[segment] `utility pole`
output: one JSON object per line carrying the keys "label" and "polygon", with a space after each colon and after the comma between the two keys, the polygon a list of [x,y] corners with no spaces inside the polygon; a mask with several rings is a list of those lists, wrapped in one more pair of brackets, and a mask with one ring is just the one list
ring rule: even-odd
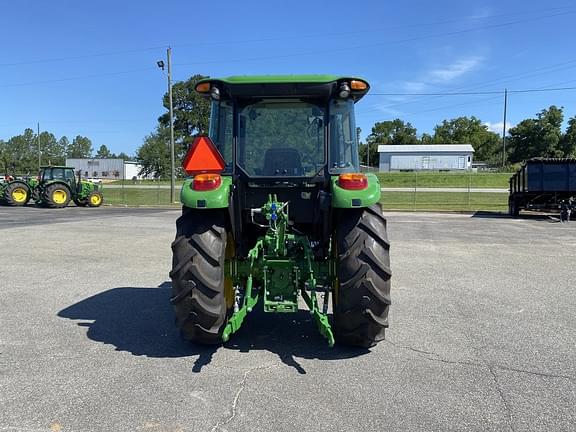
{"label": "utility pole", "polygon": [[172,81],[171,59],[172,55],[171,47],[168,47],[167,52],[167,70],[168,82],[169,104],[170,137],[170,146],[171,168],[171,179],[170,186],[171,184],[170,200],[171,204],[175,202],[175,159],[174,136],[173,111]]}
{"label": "utility pole", "polygon": [[37,138],[38,156],[38,168],[40,171],[41,163],[41,156],[40,137],[40,132],[39,121],[37,124]]}
{"label": "utility pole", "polygon": [[366,164],[369,170],[370,165],[369,163],[370,159],[369,158],[370,144],[371,143],[367,142],[367,160]]}
{"label": "utility pole", "polygon": [[503,122],[502,143],[503,148],[502,163],[502,165],[503,169],[506,165],[506,132],[507,110],[507,89],[505,89],[504,96],[504,107]]}

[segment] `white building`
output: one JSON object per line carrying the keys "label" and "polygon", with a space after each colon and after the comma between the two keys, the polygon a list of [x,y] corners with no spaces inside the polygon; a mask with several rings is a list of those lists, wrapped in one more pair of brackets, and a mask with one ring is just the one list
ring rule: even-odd
{"label": "white building", "polygon": [[378,145],[379,159],[379,171],[383,172],[396,171],[408,171],[425,170],[430,171],[447,170],[470,170],[472,166],[472,162],[474,150],[471,144],[438,144],[434,145]]}
{"label": "white building", "polygon": [[73,167],[76,172],[81,171],[82,177],[103,179],[120,180],[125,179],[130,180],[134,178],[140,180],[148,177],[139,175],[142,166],[135,162],[131,161],[126,161],[122,159],[91,158],[89,159],[66,159],[66,166]]}

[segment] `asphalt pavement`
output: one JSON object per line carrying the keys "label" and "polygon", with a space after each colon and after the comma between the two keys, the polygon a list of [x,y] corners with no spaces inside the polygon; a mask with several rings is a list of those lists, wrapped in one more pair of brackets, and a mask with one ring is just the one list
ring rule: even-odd
{"label": "asphalt pavement", "polygon": [[182,341],[175,330],[169,299],[170,245],[179,211],[158,209],[90,208],[45,209],[0,207],[0,431],[419,431],[576,431],[576,298],[575,289],[576,223],[561,224],[553,217],[528,216],[517,220],[488,213],[474,215],[401,213],[387,214],[392,245],[393,299],[387,340],[370,350],[327,346],[307,312],[281,316],[255,312],[248,316],[245,326],[223,347],[201,347]]}

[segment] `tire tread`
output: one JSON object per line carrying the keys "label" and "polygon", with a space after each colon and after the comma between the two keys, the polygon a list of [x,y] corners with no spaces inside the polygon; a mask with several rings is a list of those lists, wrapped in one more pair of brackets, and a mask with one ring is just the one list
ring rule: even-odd
{"label": "tire tread", "polygon": [[338,297],[335,302],[334,311],[334,328],[337,341],[345,344],[369,348],[384,339],[385,330],[388,326],[388,313],[391,302],[390,297],[391,276],[389,250],[390,246],[387,236],[386,220],[382,214],[381,206],[377,204],[364,209],[342,210],[338,216],[338,224],[336,228],[336,237],[338,256],[338,278],[339,282]]}
{"label": "tire tread", "polygon": [[196,211],[184,208],[183,213],[176,221],[177,234],[172,244],[173,263],[170,275],[172,282],[172,295],[170,300],[176,314],[176,323],[185,339],[204,344],[214,344],[221,343],[221,337],[226,321],[227,308],[224,293],[224,263],[226,243],[226,235],[225,218],[223,212],[215,210],[206,210]]}

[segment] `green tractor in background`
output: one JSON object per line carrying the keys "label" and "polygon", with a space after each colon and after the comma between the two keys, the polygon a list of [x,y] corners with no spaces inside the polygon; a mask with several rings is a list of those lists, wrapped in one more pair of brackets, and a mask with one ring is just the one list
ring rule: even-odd
{"label": "green tractor in background", "polygon": [[102,205],[103,201],[103,196],[101,190],[101,186],[95,184],[81,179],[80,174],[77,179],[74,173],[74,168],[62,166],[45,166],[40,168],[40,173],[32,191],[32,197],[38,205],[54,208],[65,208],[72,199],[77,206],[83,206],[98,207]]}
{"label": "green tractor in background", "polygon": [[76,179],[74,172],[74,168],[62,166],[42,166],[40,170],[38,177],[15,178],[7,175],[0,183],[0,203],[12,206],[24,206],[32,199],[39,205],[54,208],[62,208],[67,206],[72,199],[78,206],[100,207],[104,201],[100,186],[88,181],[82,180],[79,173]]}
{"label": "green tractor in background", "polygon": [[25,206],[30,200],[33,187],[33,179],[22,179],[11,176],[4,176],[4,178],[0,180],[0,204],[3,204],[11,206]]}
{"label": "green tractor in background", "polygon": [[241,326],[248,313],[261,301],[265,313],[293,313],[298,311],[300,297],[309,309],[320,332],[331,346],[336,342],[368,348],[383,339],[388,322],[391,274],[386,222],[380,207],[380,185],[376,175],[360,173],[354,106],[369,90],[368,82],[358,78],[323,75],[259,76],[201,80],[195,90],[211,100],[209,137],[196,138],[182,164],[189,176],[181,190],[182,214],[176,222],[176,237],[173,243],[172,290],[171,302],[183,337],[198,343],[215,344],[226,342]]}

